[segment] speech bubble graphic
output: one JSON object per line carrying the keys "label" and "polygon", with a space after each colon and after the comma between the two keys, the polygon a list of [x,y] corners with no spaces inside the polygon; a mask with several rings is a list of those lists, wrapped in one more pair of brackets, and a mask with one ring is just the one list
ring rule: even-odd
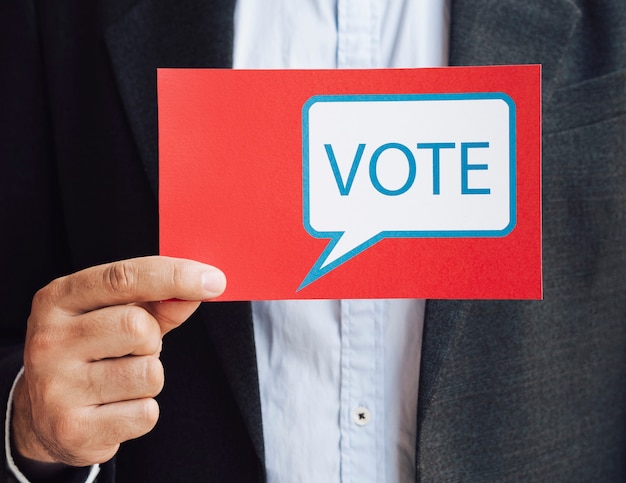
{"label": "speech bubble graphic", "polygon": [[306,231],[313,237],[331,240],[300,285],[299,291],[384,238],[439,238],[502,237],[509,234],[516,225],[515,104],[505,93],[468,93],[462,94],[357,95],[313,96],[303,105],[303,221]]}

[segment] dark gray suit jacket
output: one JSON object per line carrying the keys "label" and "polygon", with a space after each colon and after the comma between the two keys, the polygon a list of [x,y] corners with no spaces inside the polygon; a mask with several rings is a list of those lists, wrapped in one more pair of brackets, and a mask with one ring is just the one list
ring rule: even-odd
{"label": "dark gray suit jacket", "polygon": [[[429,301],[427,307],[418,400],[417,471],[419,481],[626,481],[626,2],[622,0],[452,0],[450,63],[454,65],[521,63],[543,64],[544,301],[538,302],[496,301]],[[24,326],[33,291],[54,277],[95,263],[157,252],[156,186],[157,168],[155,73],[156,66],[229,67],[232,58],[232,0],[55,0],[4,0],[0,7],[0,221],[3,252],[0,258],[1,400],[5,402],[9,386],[19,367]],[[247,303],[205,304],[189,322],[167,336],[163,354],[167,383],[160,398],[161,420],[152,434],[124,444],[115,460],[103,467],[102,481],[258,481],[263,479],[263,439],[250,309]]]}

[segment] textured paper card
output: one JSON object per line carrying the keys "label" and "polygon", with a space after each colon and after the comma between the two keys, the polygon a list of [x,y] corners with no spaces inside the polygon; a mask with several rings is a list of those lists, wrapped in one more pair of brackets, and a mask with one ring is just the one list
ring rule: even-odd
{"label": "textured paper card", "polygon": [[220,267],[227,275],[229,285],[221,300],[410,297],[440,298],[523,299],[541,298],[541,118],[539,65],[375,70],[263,70],[159,69],[158,79],[160,172],[160,242],[162,254],[196,259]]}

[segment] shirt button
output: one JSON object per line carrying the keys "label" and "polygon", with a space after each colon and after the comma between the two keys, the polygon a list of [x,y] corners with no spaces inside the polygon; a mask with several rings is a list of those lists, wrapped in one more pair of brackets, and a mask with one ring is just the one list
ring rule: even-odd
{"label": "shirt button", "polygon": [[371,413],[367,408],[363,407],[357,407],[353,412],[352,417],[353,415],[353,420],[357,425],[361,426],[365,426],[370,422],[371,418]]}

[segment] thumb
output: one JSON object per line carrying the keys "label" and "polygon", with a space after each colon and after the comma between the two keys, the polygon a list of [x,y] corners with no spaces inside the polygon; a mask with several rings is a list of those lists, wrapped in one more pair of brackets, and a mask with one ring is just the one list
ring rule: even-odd
{"label": "thumb", "polygon": [[[160,325],[162,336],[184,323],[197,309],[201,302],[177,299],[170,299],[165,301],[155,302],[149,302],[141,304],[144,308],[150,312]],[[202,276],[202,283],[205,293],[210,293],[215,297],[220,295],[225,290],[226,280],[224,273],[212,266],[211,269],[205,272]]]}

